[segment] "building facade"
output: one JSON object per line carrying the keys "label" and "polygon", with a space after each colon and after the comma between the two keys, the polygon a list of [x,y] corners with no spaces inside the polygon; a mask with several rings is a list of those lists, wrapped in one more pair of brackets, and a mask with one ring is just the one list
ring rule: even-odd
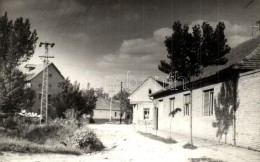
{"label": "building facade", "polygon": [[[227,54],[228,62],[226,65],[205,68],[204,72],[199,78],[195,78],[192,83],[194,86],[192,93],[188,90],[179,82],[175,88],[168,87],[164,90],[158,91],[150,95],[154,100],[154,116],[155,116],[153,129],[162,131],[174,135],[174,133],[184,134],[188,136],[190,135],[190,123],[192,123],[192,130],[193,136],[216,141],[253,149],[260,150],[260,75],[260,38],[258,37],[242,44],[231,50],[230,54]],[[168,114],[176,108],[180,108],[182,112],[178,112],[173,118]]]}
{"label": "building facade", "polygon": [[[93,118],[96,124],[97,123],[105,123],[110,121],[110,117],[112,121],[119,121],[120,119],[120,112],[121,114],[120,108],[120,104],[118,102],[114,101],[111,102],[111,99],[106,98],[108,97],[98,96],[96,104],[96,108],[93,111]],[[125,119],[125,115],[122,111],[122,115],[121,119]]]}
{"label": "building facade", "polygon": [[153,125],[154,115],[154,101],[148,96],[154,92],[164,89],[164,87],[169,84],[167,84],[154,79],[155,78],[150,77],[144,81],[129,97],[130,103],[132,105],[133,109],[133,123],[136,124],[141,123],[149,125]]}
{"label": "building facade", "polygon": [[[26,78],[27,86],[31,87],[36,93],[35,103],[34,104],[30,111],[29,109],[28,111],[34,112],[40,114],[41,103],[42,91],[42,86],[43,68],[44,70],[43,65],[28,64],[21,70],[26,74]],[[58,91],[58,85],[64,78],[63,76],[56,66],[52,63],[50,63],[48,67],[48,79],[48,98],[51,99]],[[54,110],[51,110],[49,105],[49,113],[50,117],[54,116]]]}

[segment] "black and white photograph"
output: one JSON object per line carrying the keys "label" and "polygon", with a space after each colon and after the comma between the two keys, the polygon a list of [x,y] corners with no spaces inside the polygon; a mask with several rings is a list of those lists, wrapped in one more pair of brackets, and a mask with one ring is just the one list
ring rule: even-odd
{"label": "black and white photograph", "polygon": [[260,0],[0,0],[0,162],[167,162],[260,162]]}

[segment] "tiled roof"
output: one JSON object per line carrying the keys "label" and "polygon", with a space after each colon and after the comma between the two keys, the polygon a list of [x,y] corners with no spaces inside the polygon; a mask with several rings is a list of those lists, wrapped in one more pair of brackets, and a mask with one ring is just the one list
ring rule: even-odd
{"label": "tiled roof", "polygon": [[[111,102],[110,100],[105,98],[101,96],[99,96],[96,103],[96,108],[93,110],[110,110],[110,102]],[[120,104],[114,101],[113,100],[112,106],[112,110],[120,110]]]}
{"label": "tiled roof", "polygon": [[[214,75],[218,72],[227,68],[231,66],[235,66],[239,64],[243,65],[242,61],[247,60],[251,63],[251,61],[249,61],[248,57],[253,58],[254,58],[257,53],[258,57],[258,64],[252,64],[251,69],[255,69],[260,68],[259,63],[260,41],[260,37],[258,37],[245,42],[232,49],[231,49],[230,53],[229,53],[225,56],[228,60],[228,61],[225,65],[217,66],[212,66],[205,68],[203,73],[200,79],[203,78]],[[194,78],[194,80],[198,80],[200,78]]]}
{"label": "tiled roof", "polygon": [[[200,77],[196,77],[191,80],[193,81],[197,81],[201,79],[216,75],[219,72],[230,67],[237,69],[246,69],[251,70],[256,69],[260,69],[260,37],[256,37],[258,38],[251,39],[241,44],[234,48],[225,56],[228,60],[228,61],[225,65],[215,66],[211,66],[204,69],[203,72]],[[151,96],[159,94],[165,90],[161,90],[152,94]],[[177,86],[182,85],[182,83],[177,83]],[[170,88],[166,88],[166,90],[169,89]]]}
{"label": "tiled roof", "polygon": [[[35,65],[35,69],[32,70],[28,72],[28,69],[26,67],[27,65],[23,67],[19,67],[19,68],[22,72],[26,74],[26,79],[27,81],[31,80],[39,74],[44,70],[44,68],[43,64],[33,64]],[[54,64],[55,63],[50,63],[49,66],[53,65],[54,67],[63,78],[64,78],[60,71],[58,69]]]}
{"label": "tiled roof", "polygon": [[161,87],[166,88],[169,84],[158,80],[150,76],[151,77],[149,77],[143,81],[142,82],[130,95],[130,96],[136,92],[145,82],[149,80],[149,78],[151,78],[157,82]]}

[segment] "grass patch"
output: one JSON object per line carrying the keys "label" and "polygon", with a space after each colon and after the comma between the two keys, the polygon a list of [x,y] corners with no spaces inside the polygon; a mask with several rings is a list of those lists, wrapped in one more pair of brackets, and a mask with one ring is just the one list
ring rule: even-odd
{"label": "grass patch", "polygon": [[190,160],[189,158],[190,162],[225,162],[227,161],[218,160],[210,158],[204,157],[200,158],[190,158]]}
{"label": "grass patch", "polygon": [[152,139],[163,142],[168,144],[172,144],[177,143],[177,141],[171,138],[165,138],[158,136],[148,133],[139,132],[140,134],[151,139]]}
{"label": "grass patch", "polygon": [[46,145],[42,145],[27,141],[27,140],[20,139],[16,138],[4,137],[0,137],[0,151],[11,151],[23,153],[54,153],[65,154],[80,155],[81,153],[79,150],[70,148],[66,148],[65,146],[59,145],[54,146]]}
{"label": "grass patch", "polygon": [[188,149],[190,149],[193,150],[198,148],[192,144],[188,143],[184,145],[183,144],[183,148]]}

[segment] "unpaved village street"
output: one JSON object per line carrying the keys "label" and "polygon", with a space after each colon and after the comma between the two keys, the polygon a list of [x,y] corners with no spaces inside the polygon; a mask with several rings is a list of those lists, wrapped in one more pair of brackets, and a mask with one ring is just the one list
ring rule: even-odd
{"label": "unpaved village street", "polygon": [[188,142],[180,137],[175,139],[179,142],[175,144],[166,144],[162,142],[150,139],[139,134],[135,132],[132,125],[120,125],[105,124],[101,125],[89,125],[97,134],[106,147],[104,151],[88,154],[78,156],[72,155],[48,154],[22,154],[7,152],[3,152],[3,155],[0,155],[0,162],[43,162],[47,161],[56,162],[83,162],[87,161],[91,162],[100,161],[109,161],[113,162],[117,161],[124,162],[133,161],[144,162],[148,161],[149,162],[155,161],[156,162],[162,161],[181,162],[187,162],[191,161],[190,158],[198,158],[205,157],[223,161],[234,162],[246,161],[247,162],[259,162],[260,156],[259,152],[252,151],[240,148],[236,148],[231,146],[211,146],[210,144],[206,145],[201,142],[197,141],[198,148],[195,150],[183,149],[182,146]]}

